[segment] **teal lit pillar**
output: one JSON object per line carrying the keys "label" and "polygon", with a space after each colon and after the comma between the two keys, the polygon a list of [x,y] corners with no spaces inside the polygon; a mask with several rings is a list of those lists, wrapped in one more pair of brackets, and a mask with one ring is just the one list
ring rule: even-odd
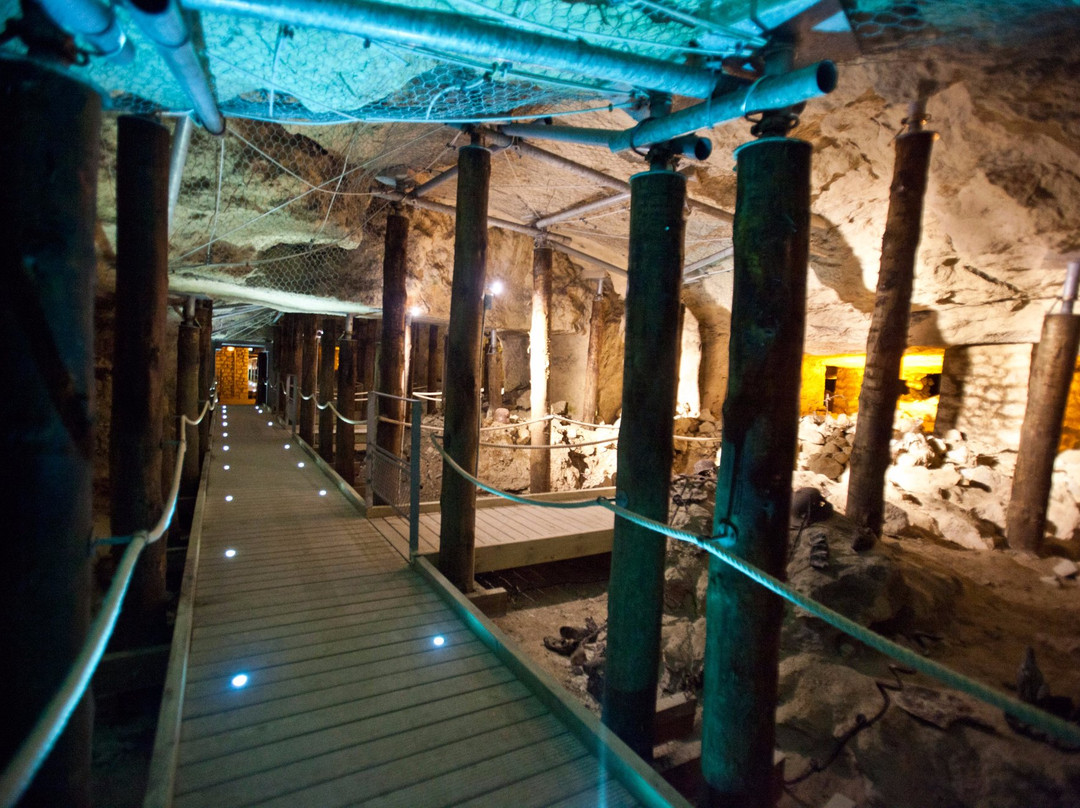
{"label": "teal lit pillar", "polygon": [[[768,136],[737,150],[737,193],[734,223],[734,284],[731,321],[729,381],[723,409],[723,442],[715,505],[714,534],[732,527],[736,538],[735,554],[780,579],[785,577],[791,483],[796,448],[808,254],[811,145],[804,141]],[[733,808],[766,808],[775,804],[772,778],[782,601],[717,559],[711,557],[708,581],[702,767],[709,791],[708,804]]]}
{"label": "teal lit pillar", "polygon": [[[634,512],[661,522],[667,522],[673,446],[672,427],[677,395],[681,280],[684,248],[685,176],[672,171],[655,169],[631,177],[631,206],[622,415],[617,461],[617,492],[620,502]],[[645,760],[651,759],[658,673],[666,538],[616,515],[608,597],[608,633],[602,720]]]}

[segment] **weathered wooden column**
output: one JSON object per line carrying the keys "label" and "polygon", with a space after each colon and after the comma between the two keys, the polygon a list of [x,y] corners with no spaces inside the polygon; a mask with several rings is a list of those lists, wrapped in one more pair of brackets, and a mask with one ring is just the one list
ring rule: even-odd
{"label": "weathered wooden column", "polygon": [[[550,366],[550,310],[552,290],[552,272],[553,250],[545,244],[537,244],[533,254],[533,290],[529,347],[530,351],[530,420],[535,421],[530,426],[530,443],[533,447],[550,445],[551,426],[549,420],[537,421],[547,417],[549,408],[548,393]],[[550,450],[533,448],[530,452],[530,493],[536,493],[550,491]]]}
{"label": "weathered wooden column", "polygon": [[[200,329],[199,411],[211,396],[210,392],[214,383],[216,359],[212,343],[213,317],[213,301],[208,298],[196,299],[196,320]],[[209,450],[210,436],[211,414],[208,414],[199,427],[199,441],[198,446],[200,467]]]}
{"label": "weathered wooden column", "polygon": [[[322,322],[322,335],[320,339],[320,352],[318,386],[318,398],[320,403],[326,404],[334,400],[334,365],[337,341],[340,329],[337,317],[325,317]],[[334,454],[334,429],[336,417],[328,405],[318,412],[318,453],[329,464],[333,464]]]}
{"label": "weathered wooden column", "polygon": [[280,332],[280,348],[277,366],[277,408],[287,425],[288,421],[288,406],[287,385],[288,377],[292,371],[291,362],[294,351],[293,347],[294,315],[290,314],[284,314],[279,324]]}
{"label": "weathered wooden column", "polygon": [[[379,392],[399,397],[405,396],[406,350],[406,271],[408,221],[401,213],[394,212],[387,216],[384,246],[382,323],[379,359]],[[400,456],[404,429],[403,424],[405,412],[404,401],[382,398],[379,404],[379,415],[396,423],[379,422],[377,446],[393,455]],[[385,504],[376,496],[376,504]]]}
{"label": "weathered wooden column", "polygon": [[427,326],[419,322],[411,322],[409,334],[410,357],[409,362],[407,394],[411,398],[416,388],[425,389],[428,375],[428,365],[430,357],[428,352],[429,342],[427,336]]}
{"label": "weathered wooden column", "polygon": [[273,413],[279,406],[278,395],[279,372],[281,351],[282,329],[280,320],[271,325],[271,343],[269,349],[269,361],[267,370],[266,405]]}
{"label": "weathered wooden column", "polygon": [[875,543],[883,523],[885,474],[890,462],[889,450],[897,399],[902,389],[900,378],[901,359],[906,348],[911,299],[930,156],[936,133],[922,130],[925,114],[921,104],[912,104],[907,121],[907,130],[896,138],[896,156],[878,280],[875,307],[868,336],[865,372],[859,396],[859,411],[851,455],[846,514],[858,528],[855,549],[867,549]]}
{"label": "weathered wooden column", "polygon": [[[429,325],[428,340],[427,389],[429,394],[441,392],[443,383],[443,364],[444,360],[443,343],[438,324]],[[426,410],[428,414],[434,414],[438,412],[439,402],[434,399],[428,399]]]}
{"label": "weathered wooden column", "polygon": [[[631,177],[631,204],[622,418],[617,464],[617,491],[621,502],[631,511],[660,522],[667,522],[673,446],[672,427],[676,401],[680,333],[678,329],[684,244],[685,176],[655,167]],[[608,637],[603,714],[604,722],[646,761],[652,758],[666,541],[663,536],[616,515],[608,599]]]}
{"label": "weathered wooden column", "polygon": [[[0,761],[9,762],[61,684],[83,644],[90,619],[91,580],[88,541],[92,531],[93,401],[94,396],[93,325],[95,264],[94,235],[99,152],[100,98],[87,85],[26,62],[3,59],[0,63],[0,162],[6,174],[0,201],[0,362],[9,390],[0,400],[0,511],[4,519],[5,558],[0,567],[0,643],[5,661],[0,692]],[[85,807],[90,804],[90,743],[93,703],[88,695],[76,710],[20,805]]]}
{"label": "weathered wooden column", "polygon": [[315,428],[315,415],[317,408],[315,401],[318,345],[317,326],[318,320],[315,314],[304,314],[300,319],[301,356],[300,381],[301,398],[299,404],[299,437],[310,446],[314,446]]}
{"label": "weathered wooden column", "polygon": [[[152,527],[162,512],[162,405],[164,374],[164,330],[167,310],[168,206],[168,176],[170,137],[168,129],[152,120],[124,115],[118,121],[117,176],[117,252],[116,307],[110,439],[111,527],[114,536],[125,536]],[[165,541],[147,545],[137,563],[114,634],[113,648],[123,649],[160,643],[166,638]]]}
{"label": "weathered wooden column", "polygon": [[[808,250],[811,144],[782,137],[766,137],[737,149],[737,192],[734,225],[734,279],[730,347],[730,372],[723,412],[723,442],[715,505],[714,536],[731,528],[736,539],[733,553],[783,580],[788,542],[788,520],[798,424],[800,372],[803,349]],[[709,566],[702,765],[710,793],[709,805],[761,808],[775,805],[773,770],[774,730],[782,601],[714,557]]]}
{"label": "weathered wooden column", "polygon": [[[338,342],[338,364],[336,408],[344,418],[355,419],[355,403],[357,372],[356,354],[357,344],[353,332],[353,319],[351,315],[346,315],[345,331]],[[351,485],[355,482],[355,426],[338,420],[336,426],[336,451],[335,468],[340,476]]]}
{"label": "weathered wooden column", "polygon": [[587,351],[581,415],[583,421],[592,422],[597,418],[599,390],[599,368],[600,354],[603,343],[604,317],[603,278],[599,278],[597,292],[592,302],[590,317],[589,336]]}
{"label": "weathered wooden column", "polygon": [[493,412],[498,409],[504,407],[503,390],[505,375],[503,363],[503,356],[498,344],[497,330],[493,326],[490,330],[490,336],[485,345],[484,352],[486,367],[486,381],[489,409]]}
{"label": "weathered wooden column", "polygon": [[186,433],[187,447],[182,469],[180,497],[195,498],[200,478],[199,453],[199,436],[198,427],[189,425],[179,420],[179,415],[185,415],[193,420],[200,414],[199,395],[200,353],[199,348],[200,330],[195,319],[195,301],[190,296],[186,301],[183,321],[178,328],[177,359],[176,412],[178,417],[177,428],[177,441]]}
{"label": "weathered wooden column", "polygon": [[1007,517],[1007,540],[1011,548],[1037,553],[1043,549],[1047,511],[1054,461],[1057,455],[1070,387],[1075,373],[1080,334],[1080,316],[1073,313],[1080,273],[1080,262],[1069,263],[1061,313],[1047,314],[1044,320],[1040,341],[1033,349],[1027,401]]}
{"label": "weathered wooden column", "polygon": [[[475,473],[478,457],[479,425],[479,375],[481,356],[483,300],[486,273],[487,223],[491,152],[479,145],[469,145],[459,149],[454,256],[449,333],[445,357],[447,367],[454,369],[444,380],[445,421],[444,442],[446,452],[456,463],[470,473]],[[439,569],[454,585],[466,592],[473,591],[476,488],[444,461],[442,477]]]}

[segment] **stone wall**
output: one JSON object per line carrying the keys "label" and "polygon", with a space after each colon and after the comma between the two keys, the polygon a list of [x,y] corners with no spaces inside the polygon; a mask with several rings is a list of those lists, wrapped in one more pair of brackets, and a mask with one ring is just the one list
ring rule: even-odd
{"label": "stone wall", "polygon": [[215,356],[215,373],[218,384],[218,392],[221,402],[227,405],[236,404],[248,404],[254,401],[248,397],[248,363],[250,353],[248,349],[229,347],[218,349]]}

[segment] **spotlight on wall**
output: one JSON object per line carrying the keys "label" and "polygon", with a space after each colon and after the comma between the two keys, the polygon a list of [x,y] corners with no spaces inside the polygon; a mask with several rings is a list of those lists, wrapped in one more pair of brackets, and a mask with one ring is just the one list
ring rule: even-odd
{"label": "spotlight on wall", "polygon": [[416,305],[409,307],[408,312],[410,317],[414,319],[418,317],[423,314],[423,309],[419,306]]}
{"label": "spotlight on wall", "polygon": [[502,281],[498,279],[491,282],[489,289],[492,295],[496,296],[501,294],[504,290],[504,285]]}

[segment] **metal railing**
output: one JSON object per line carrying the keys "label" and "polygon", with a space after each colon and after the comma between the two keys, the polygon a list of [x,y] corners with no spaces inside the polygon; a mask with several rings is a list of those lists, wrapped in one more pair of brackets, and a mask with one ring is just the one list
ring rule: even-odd
{"label": "metal railing", "polygon": [[[130,536],[98,540],[96,544],[127,544],[101,607],[90,628],[82,649],[56,694],[51,699],[32,730],[17,751],[0,778],[0,805],[9,808],[17,803],[31,783],[39,768],[48,756],[87,689],[111,637],[138,558],[145,547],[159,540],[167,531],[175,513],[187,444],[187,428],[181,430],[170,491],[161,515],[156,524],[148,530],[140,531]],[[188,427],[198,426],[218,402],[214,389],[197,420],[179,415],[181,423]]]}
{"label": "metal railing", "polygon": [[[416,558],[419,548],[420,459],[421,455],[422,418],[425,402],[419,399],[401,397],[372,391],[369,395],[367,417],[368,421],[366,459],[366,490],[373,500],[377,497],[408,521],[410,558]],[[407,459],[400,456],[401,446],[396,447],[398,454],[379,446],[379,427],[385,428],[391,425],[404,425],[410,432],[410,451]],[[411,421],[401,424],[378,414],[380,400],[404,402],[411,406]]]}

